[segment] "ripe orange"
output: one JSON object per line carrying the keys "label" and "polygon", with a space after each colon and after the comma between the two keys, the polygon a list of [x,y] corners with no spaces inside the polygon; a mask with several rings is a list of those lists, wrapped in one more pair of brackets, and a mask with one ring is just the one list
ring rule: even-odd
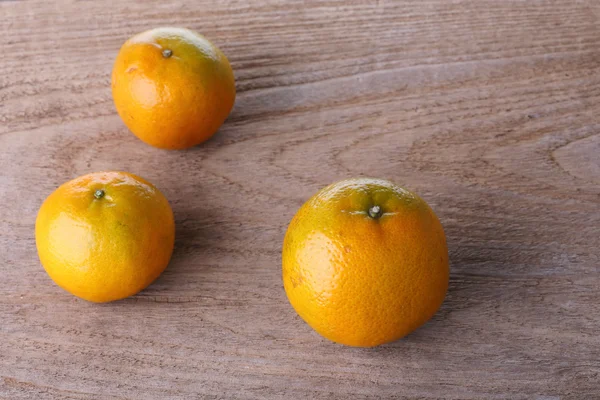
{"label": "ripe orange", "polygon": [[123,172],[100,172],[82,176],[64,184],[54,191],[43,203],[38,213],[35,230],[37,250],[42,264],[49,275],[60,287],[79,297],[92,302],[107,302],[128,297],[144,289],[162,273],[169,262],[173,250],[175,229],[172,210],[165,196],[150,183],[135,175]]}
{"label": "ripe orange", "polygon": [[399,339],[423,324],[433,316],[443,302],[448,287],[449,275],[448,253],[443,228],[431,208],[418,196],[387,181],[375,179],[350,179],[335,183],[321,190],[301,207],[289,225],[284,241],[282,258],[284,287],[290,302],[298,314],[317,332],[332,341],[352,346],[371,347]]}
{"label": "ripe orange", "polygon": [[116,109],[126,125],[136,136],[145,142],[156,147],[168,149],[182,149],[196,145],[210,138],[222,124],[232,109],[236,95],[233,71],[226,56],[214,45],[202,36],[190,30],[179,28],[158,28],[138,34],[127,41],[119,51],[112,71],[112,92]]}

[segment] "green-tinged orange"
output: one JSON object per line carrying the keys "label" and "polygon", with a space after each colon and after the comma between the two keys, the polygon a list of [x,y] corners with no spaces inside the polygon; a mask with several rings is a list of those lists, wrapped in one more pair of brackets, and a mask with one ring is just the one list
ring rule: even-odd
{"label": "green-tinged orange", "polygon": [[232,109],[236,94],[233,71],[226,56],[213,44],[204,37],[188,29],[167,27],[149,30],[133,36],[123,45],[118,54],[112,72],[112,94],[117,111],[128,128],[141,140],[156,147],[168,149],[184,149],[205,141],[215,134]]}
{"label": "green-tinged orange", "polygon": [[173,250],[175,233],[173,213],[165,196],[153,185],[140,177],[124,172],[99,172],[82,176],[60,186],[43,203],[38,213],[35,230],[36,242],[39,258],[48,275],[62,288],[78,297],[94,302],[106,302],[125,298],[137,293],[152,283],[167,267]]}
{"label": "green-tinged orange", "polygon": [[291,221],[284,239],[282,259],[284,287],[290,302],[298,314],[317,332],[332,341],[352,346],[370,347],[394,341],[408,334],[431,318],[442,304],[448,287],[449,273],[448,251],[442,226],[431,208],[417,195],[386,180],[360,178],[341,181],[324,188],[304,204]]}

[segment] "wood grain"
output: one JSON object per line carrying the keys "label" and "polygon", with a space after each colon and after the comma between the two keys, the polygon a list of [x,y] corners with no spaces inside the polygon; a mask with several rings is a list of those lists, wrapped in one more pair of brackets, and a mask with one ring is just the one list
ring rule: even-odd
{"label": "wood grain", "polygon": [[[281,399],[384,398],[407,399],[592,399],[600,397],[600,10],[597,0],[515,1],[282,1],[21,1],[0,1],[0,314],[0,399],[183,399],[212,398]],[[426,326],[396,343],[373,349],[348,348],[323,340],[298,318],[286,301],[280,278],[280,249],[286,226],[298,207],[318,189],[333,181],[353,176],[385,177],[420,193],[438,213],[448,235],[452,273],[448,297],[441,310]],[[170,198],[177,220],[176,250],[169,268],[154,285],[131,299],[104,305],[91,304],[68,295],[53,284],[37,261],[33,223],[42,200],[59,184],[82,174],[105,169],[129,170],[155,183]],[[161,151],[145,145],[128,132],[114,111],[109,86],[112,62],[121,44],[134,33],[161,25],[185,26],[203,32],[229,56],[237,78],[238,98],[232,115],[214,139],[189,151]]]}

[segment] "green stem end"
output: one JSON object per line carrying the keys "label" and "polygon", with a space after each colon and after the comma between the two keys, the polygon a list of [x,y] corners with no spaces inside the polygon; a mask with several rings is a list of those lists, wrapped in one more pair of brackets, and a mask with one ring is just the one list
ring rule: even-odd
{"label": "green stem end", "polygon": [[94,191],[94,197],[97,199],[102,199],[105,195],[105,191],[101,189]]}
{"label": "green stem end", "polygon": [[377,219],[381,217],[383,213],[382,208],[376,205],[369,208],[368,213],[369,217],[374,218],[372,219]]}

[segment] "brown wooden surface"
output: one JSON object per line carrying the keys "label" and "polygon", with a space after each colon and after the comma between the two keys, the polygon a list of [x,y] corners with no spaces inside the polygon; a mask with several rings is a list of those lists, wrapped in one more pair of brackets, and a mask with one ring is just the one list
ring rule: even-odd
{"label": "brown wooden surface", "polygon": [[[0,399],[96,399],[297,398],[596,399],[600,397],[600,8],[596,0],[580,1],[282,1],[0,1]],[[401,341],[374,349],[347,348],[322,339],[298,318],[287,302],[280,278],[280,249],[287,224],[299,206],[318,189],[335,180],[362,175],[388,178],[420,193],[437,212],[447,231],[452,271],[448,298],[432,321]],[[133,298],[105,305],[90,304],[67,294],[53,284],[40,265],[35,251],[34,220],[42,200],[58,185],[81,174],[106,169],[128,170],[154,182],[171,200],[177,223],[176,249],[170,267],[154,285]],[[237,78],[238,98],[232,115],[214,139],[189,151],[161,151],[145,145],[128,132],[114,110],[109,86],[112,62],[121,44],[134,33],[161,25],[185,26],[200,31],[221,47],[231,61]]]}

